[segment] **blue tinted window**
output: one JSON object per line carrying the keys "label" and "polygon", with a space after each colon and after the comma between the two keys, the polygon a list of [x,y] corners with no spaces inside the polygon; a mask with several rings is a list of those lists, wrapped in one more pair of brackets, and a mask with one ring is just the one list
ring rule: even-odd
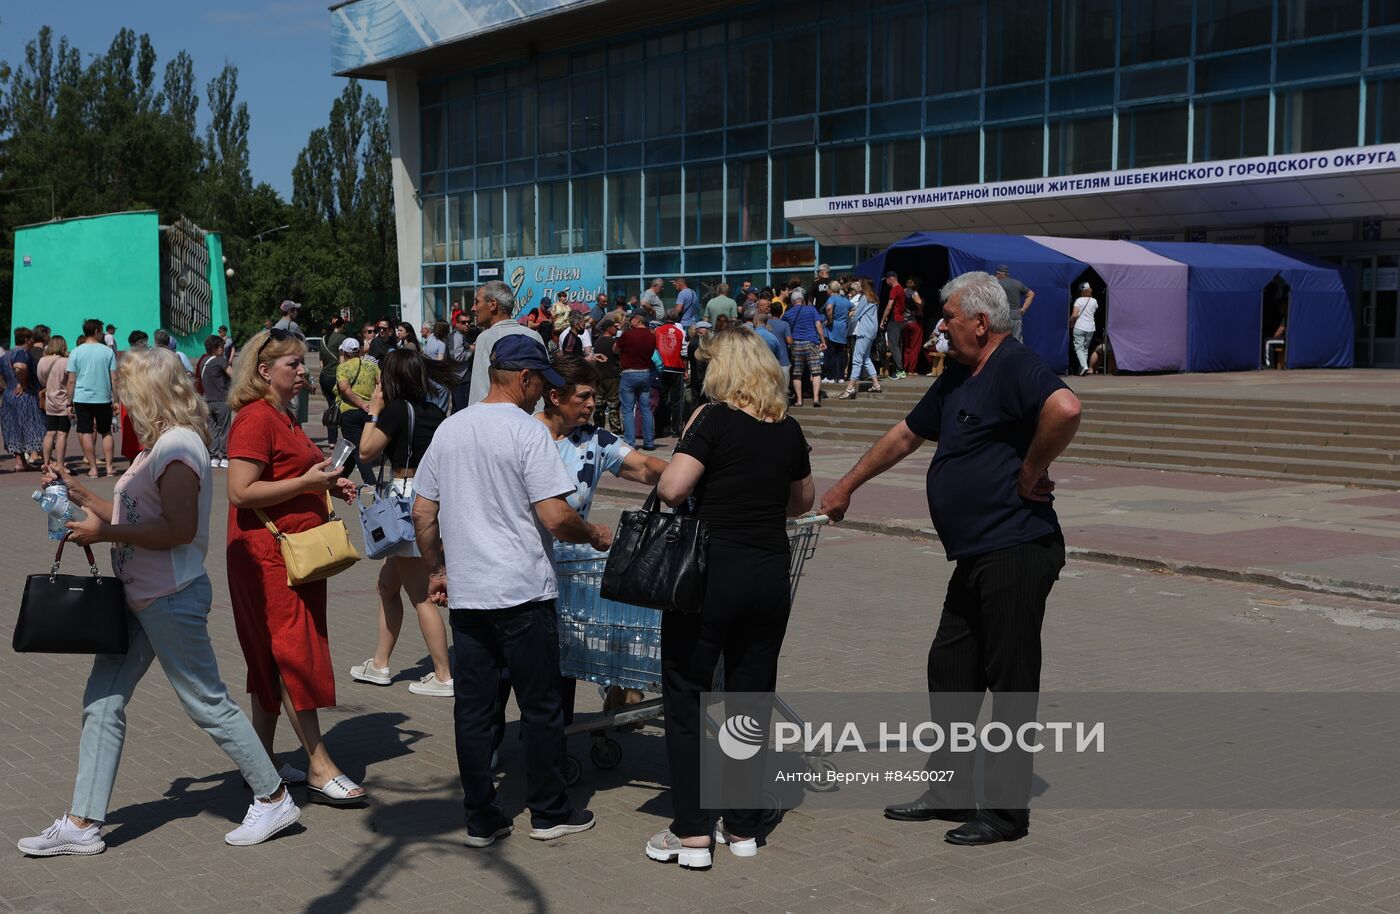
{"label": "blue tinted window", "polygon": [[983,5],[979,0],[954,0],[954,2],[931,4],[928,9],[928,38],[926,56],[928,90],[931,95],[975,89],[982,85]]}
{"label": "blue tinted window", "polygon": [[1054,75],[1078,73],[1109,68],[1114,65],[1114,14],[1115,0],[1054,0],[1051,23],[1053,28],[1051,71]]}
{"label": "blue tinted window", "polygon": [[[987,0],[989,21],[998,25],[987,30],[987,82],[989,86],[1023,82],[1045,78],[1047,14],[1044,4],[1039,2],[1026,3],[1021,0]],[[959,36],[960,40],[966,40],[966,36]]]}
{"label": "blue tinted window", "polygon": [[1121,26],[1121,64],[1128,65],[1187,57],[1191,51],[1191,0],[1131,0],[1123,4]]}
{"label": "blue tinted window", "polygon": [[1273,0],[1198,0],[1196,54],[1230,50],[1270,43],[1273,33]]}

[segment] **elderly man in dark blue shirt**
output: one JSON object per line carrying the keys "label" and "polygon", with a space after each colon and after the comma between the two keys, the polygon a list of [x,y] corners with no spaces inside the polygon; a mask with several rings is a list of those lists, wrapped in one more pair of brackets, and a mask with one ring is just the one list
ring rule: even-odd
{"label": "elderly man in dark blue shirt", "polygon": [[[999,721],[1034,719],[1041,667],[1040,631],[1048,596],[1064,563],[1065,545],[1053,506],[1048,468],[1072,441],[1080,422],[1080,401],[1031,349],[1014,339],[1008,298],[996,279],[980,271],[955,277],[941,291],[953,365],[940,376],[909,415],[890,429],[822,499],[821,511],[837,522],[845,516],[853,491],[916,451],[926,440],[938,442],[927,476],[928,508],[949,560],[956,562],[928,660],[928,684],[935,717],[975,721],[985,690],[994,693],[993,718]],[[944,836],[954,844],[982,844],[1018,839],[1028,832],[1031,758],[1023,753],[987,754],[987,806],[971,809],[971,777],[959,777],[956,785],[885,810],[888,818],[918,821],[938,819],[964,822]],[[950,796],[962,801],[961,808],[948,804]]]}

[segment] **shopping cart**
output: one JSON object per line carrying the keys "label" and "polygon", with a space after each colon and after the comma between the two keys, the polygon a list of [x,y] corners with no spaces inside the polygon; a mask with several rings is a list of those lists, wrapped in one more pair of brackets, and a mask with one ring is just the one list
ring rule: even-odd
{"label": "shopping cart", "polygon": [[[560,594],[557,605],[561,673],[565,676],[610,687],[656,693],[661,691],[660,611],[604,599],[599,592],[607,556],[586,546],[566,547],[555,556]],[[612,769],[621,762],[623,746],[609,735],[619,729],[643,726],[662,717],[662,699],[655,697],[599,713],[578,715],[566,731],[567,735],[586,733],[591,737],[590,760],[599,769]],[[828,517],[817,514],[791,520],[786,524],[790,543],[790,593],[794,601],[806,561],[815,553],[817,542]],[[570,755],[565,777],[570,786],[582,777],[582,764]],[[787,720],[801,722],[788,706],[778,698],[775,709]],[[714,690],[722,689],[722,666],[717,671]]]}

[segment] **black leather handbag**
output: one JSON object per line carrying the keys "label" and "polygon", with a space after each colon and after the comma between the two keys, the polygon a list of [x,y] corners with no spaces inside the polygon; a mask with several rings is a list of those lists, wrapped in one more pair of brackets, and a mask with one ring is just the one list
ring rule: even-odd
{"label": "black leather handbag", "polygon": [[101,575],[90,547],[83,546],[89,566],[89,575],[64,575],[58,573],[64,547],[68,539],[67,534],[59,543],[50,572],[27,577],[12,643],[16,652],[87,654],[126,654],[128,646],[127,610],[122,583],[114,577]]}
{"label": "black leather handbag", "polygon": [[640,510],[627,511],[622,514],[603,572],[600,591],[603,598],[660,610],[681,613],[699,613],[704,596],[707,576],[708,532],[705,521],[686,513],[663,513],[660,509],[658,492],[654,489]]}

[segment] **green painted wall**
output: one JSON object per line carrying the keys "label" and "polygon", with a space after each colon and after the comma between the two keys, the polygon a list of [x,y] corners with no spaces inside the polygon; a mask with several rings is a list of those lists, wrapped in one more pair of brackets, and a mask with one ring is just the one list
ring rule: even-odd
{"label": "green painted wall", "polygon": [[[16,230],[11,327],[46,325],[75,345],[84,319],[95,318],[117,326],[118,349],[125,349],[127,334],[138,328],[152,335],[161,326],[159,217],[153,212],[137,212],[71,219]],[[191,335],[176,338],[177,347],[193,360],[203,353],[203,340],[221,325],[229,325],[228,301],[220,236],[210,232],[206,240],[210,256],[210,283],[213,293],[210,324]]]}
{"label": "green painted wall", "polygon": [[12,327],[46,325],[75,345],[84,319],[95,318],[118,326],[119,348],[125,348],[126,333],[138,328],[152,334],[159,322],[159,221],[155,212],[137,212],[67,220],[18,229],[15,234]]}

